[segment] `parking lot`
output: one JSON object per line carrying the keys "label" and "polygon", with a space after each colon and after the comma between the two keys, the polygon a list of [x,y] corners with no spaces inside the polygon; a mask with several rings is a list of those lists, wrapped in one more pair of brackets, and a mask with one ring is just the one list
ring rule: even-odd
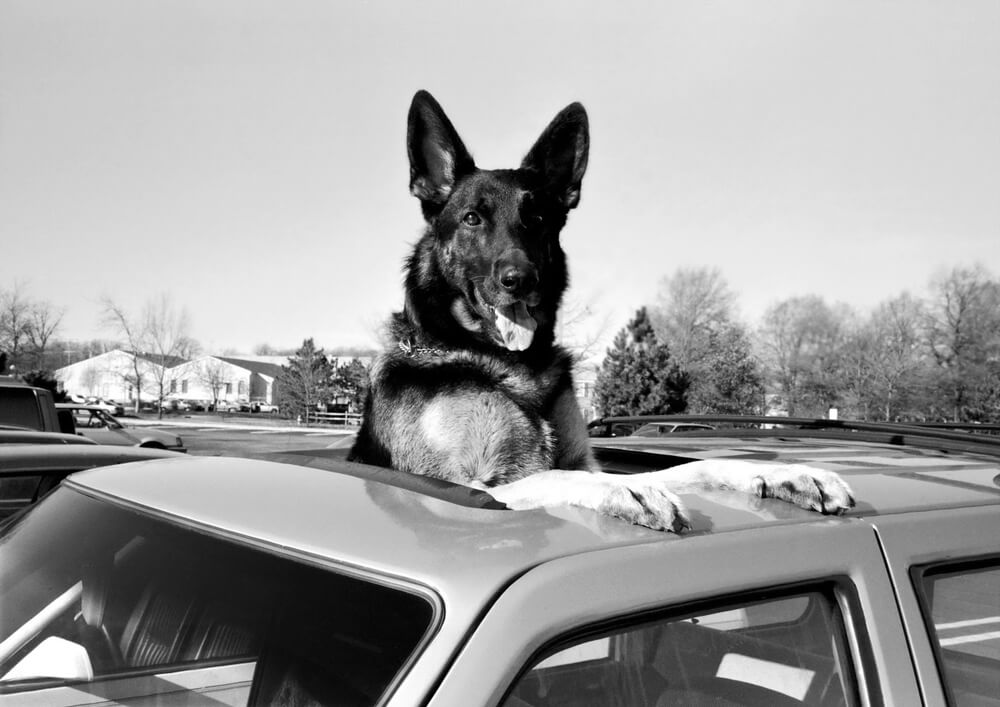
{"label": "parking lot", "polygon": [[121,421],[127,426],[149,426],[171,431],[181,436],[189,454],[205,456],[237,456],[306,449],[324,448],[338,442],[349,443],[345,438],[356,428],[328,427],[306,427],[279,420],[223,420],[217,416],[206,416],[202,418],[192,417],[140,420],[126,418]]}

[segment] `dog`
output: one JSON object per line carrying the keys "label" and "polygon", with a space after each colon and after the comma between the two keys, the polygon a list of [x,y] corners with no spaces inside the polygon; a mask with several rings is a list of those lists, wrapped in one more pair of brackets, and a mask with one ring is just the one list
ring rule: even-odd
{"label": "dog", "polygon": [[760,497],[775,497],[824,513],[841,513],[855,504],[851,491],[837,474],[805,466],[718,460],[696,461],[660,471],[630,475],[602,474],[591,449],[586,427],[573,392],[571,354],[555,343],[556,317],[568,283],[567,262],[559,240],[570,210],[578,205],[589,153],[589,122],[584,106],[574,102],[555,116],[516,169],[480,170],[438,102],[427,91],[418,91],[409,109],[407,139],[411,193],[419,199],[426,227],[405,264],[405,306],[387,322],[388,347],[373,361],[362,425],[348,459],[439,478],[485,490],[514,510],[567,505],[584,507],[646,527],[679,532],[690,525],[677,492],[692,490],[742,491]]}

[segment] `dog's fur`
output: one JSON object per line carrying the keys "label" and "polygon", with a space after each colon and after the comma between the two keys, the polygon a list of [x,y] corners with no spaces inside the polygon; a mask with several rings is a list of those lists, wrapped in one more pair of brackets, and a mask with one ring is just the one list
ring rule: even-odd
{"label": "dog's fur", "polygon": [[849,488],[833,473],[807,467],[715,461],[694,462],[667,470],[629,476],[610,475],[599,472],[573,392],[570,354],[553,342],[556,317],[568,281],[566,261],[559,239],[569,211],[578,204],[589,151],[588,117],[582,105],[574,102],[555,117],[516,170],[479,170],[448,118],[430,93],[417,92],[409,111],[408,140],[411,192],[420,200],[427,227],[406,263],[405,304],[388,322],[389,347],[374,361],[363,423],[350,458],[487,489],[493,496],[516,509],[568,504],[586,507],[653,528],[679,530],[688,524],[676,492],[687,489],[737,489],[760,496],[774,496],[823,512],[841,512],[854,504]]}

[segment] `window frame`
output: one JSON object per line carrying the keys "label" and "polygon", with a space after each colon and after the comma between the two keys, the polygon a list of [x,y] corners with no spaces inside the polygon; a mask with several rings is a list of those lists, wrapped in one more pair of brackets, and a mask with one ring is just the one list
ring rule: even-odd
{"label": "window frame", "polygon": [[[693,616],[729,611],[764,603],[773,602],[809,595],[810,605],[799,619],[769,624],[769,628],[793,624],[818,609],[811,603],[818,598],[825,600],[839,629],[835,658],[839,658],[849,707],[857,707],[863,704],[881,704],[880,698],[863,701],[861,674],[876,675],[870,649],[867,643],[860,642],[866,649],[859,652],[854,638],[861,609],[857,592],[849,577],[838,575],[811,581],[763,587],[752,590],[719,595],[620,616],[573,629],[542,644],[523,665],[497,704],[503,706],[524,678],[542,662],[562,651],[596,639],[609,638],[613,653],[616,637],[656,625],[682,621]],[[869,697],[881,694],[876,688]]]}
{"label": "window frame", "polygon": [[[241,551],[265,556],[309,572],[316,572],[328,577],[332,575],[394,591],[427,604],[428,618],[423,633],[388,682],[375,705],[385,705],[419,659],[439,630],[444,616],[444,602],[435,590],[420,582],[341,562],[335,559],[291,548],[179,518],[167,513],[133,504],[87,489],[69,486],[66,493],[102,503],[146,521],[170,527],[171,531],[205,537],[210,543],[223,543],[237,546]],[[162,663],[140,667],[126,667],[98,675],[85,681],[56,677],[41,677],[0,684],[0,705],[17,704],[19,699],[28,699],[40,704],[77,704],[80,690],[86,692],[98,686],[110,690],[120,699],[148,698],[162,693],[132,693],[145,684],[155,685],[163,677],[211,675],[213,671],[250,672],[250,678],[231,685],[234,690],[245,682],[246,705],[256,705],[261,666],[272,649],[266,643],[280,627],[275,618],[284,610],[278,606],[261,625],[261,647],[254,656],[238,656]],[[201,684],[198,689],[189,689],[190,695],[230,689],[224,684]]]}
{"label": "window frame", "polygon": [[948,666],[933,618],[933,599],[930,595],[927,579],[937,576],[969,574],[984,570],[990,570],[1000,573],[1000,552],[952,560],[918,564],[911,567],[909,573],[912,587],[919,607],[924,629],[930,645],[938,675],[945,699],[949,707],[954,707],[958,704],[955,697],[952,683],[948,678]]}
{"label": "window frame", "polygon": [[[921,698],[889,574],[874,529],[864,518],[822,518],[806,523],[780,521],[750,528],[677,536],[650,531],[647,542],[564,556],[538,565],[520,576],[499,593],[477,627],[463,643],[455,661],[426,703],[430,707],[470,704],[498,705],[528,661],[542,645],[578,629],[613,619],[717,597],[845,577],[858,596],[857,606],[841,605],[864,705],[880,705],[888,694],[898,704],[920,704]],[[694,510],[711,512],[698,497],[684,494],[681,498]],[[558,509],[559,515],[585,514],[571,509]]]}

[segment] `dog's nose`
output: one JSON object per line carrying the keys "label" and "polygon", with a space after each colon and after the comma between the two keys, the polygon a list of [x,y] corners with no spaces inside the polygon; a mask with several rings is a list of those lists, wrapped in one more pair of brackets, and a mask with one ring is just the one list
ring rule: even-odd
{"label": "dog's nose", "polygon": [[516,296],[523,296],[534,290],[538,283],[537,270],[522,251],[513,251],[504,254],[494,264],[494,271],[497,280],[503,289]]}

